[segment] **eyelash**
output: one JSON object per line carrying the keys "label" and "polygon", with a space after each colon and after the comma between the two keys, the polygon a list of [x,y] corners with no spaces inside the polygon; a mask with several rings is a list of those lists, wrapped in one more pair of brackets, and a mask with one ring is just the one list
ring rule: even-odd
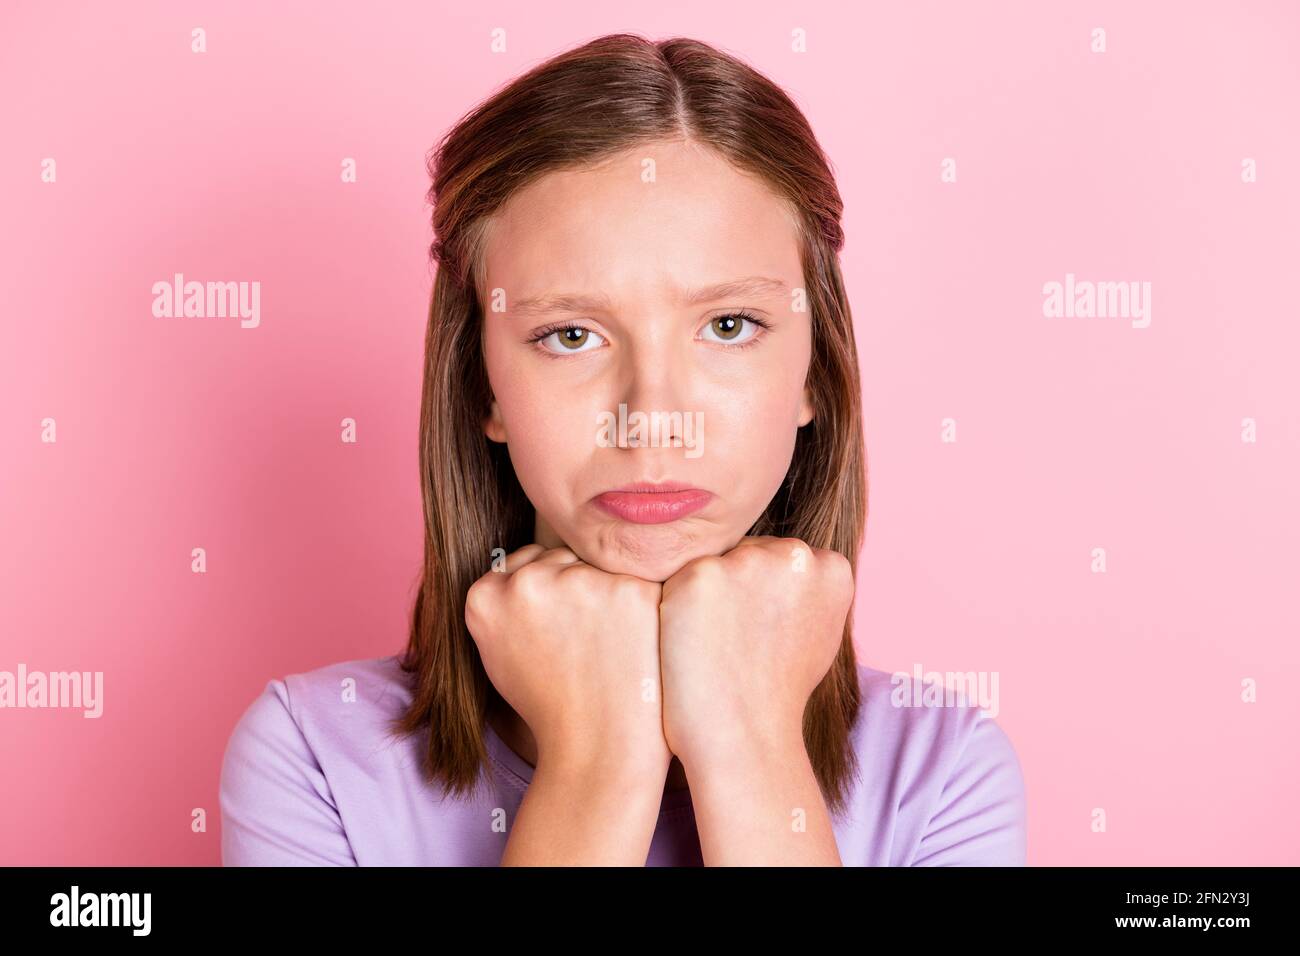
{"label": "eyelash", "polygon": [[[538,343],[552,334],[572,329],[586,330],[584,326],[571,322],[557,322],[539,329],[527,340],[528,344],[537,345],[540,351],[552,357],[562,358],[564,354],[541,347]],[[771,323],[743,309],[726,313],[710,318],[708,325],[719,319],[736,318],[749,321],[766,331],[771,330]],[[752,335],[740,344],[723,346],[728,350],[741,350],[757,344],[764,336],[760,333]]]}

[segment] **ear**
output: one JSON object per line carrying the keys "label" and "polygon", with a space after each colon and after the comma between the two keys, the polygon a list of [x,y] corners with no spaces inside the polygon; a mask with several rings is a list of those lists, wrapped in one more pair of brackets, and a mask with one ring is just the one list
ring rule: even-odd
{"label": "ear", "polygon": [[814,409],[811,389],[805,387],[801,404],[798,425],[803,426],[811,422],[814,416]]}
{"label": "ear", "polygon": [[497,401],[493,399],[490,405],[490,411],[488,417],[484,419],[483,426],[485,433],[490,440],[502,443],[507,441],[506,430]]}

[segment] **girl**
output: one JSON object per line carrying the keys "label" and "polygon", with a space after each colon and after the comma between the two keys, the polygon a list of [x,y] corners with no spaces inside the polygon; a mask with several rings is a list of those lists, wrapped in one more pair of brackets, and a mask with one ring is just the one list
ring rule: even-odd
{"label": "girl", "polygon": [[552,59],[513,82],[463,118],[431,158],[435,280],[429,316],[420,435],[426,557],[404,655],[346,662],[271,681],[235,727],[221,772],[223,862],[227,864],[448,865],[542,864],[1023,865],[1025,790],[1016,754],[1003,730],[973,707],[896,707],[895,679],[855,661],[850,612],[867,503],[859,383],[851,315],[838,264],[841,201],[827,161],[804,117],[782,90],[748,66],[698,41],[609,35]]}

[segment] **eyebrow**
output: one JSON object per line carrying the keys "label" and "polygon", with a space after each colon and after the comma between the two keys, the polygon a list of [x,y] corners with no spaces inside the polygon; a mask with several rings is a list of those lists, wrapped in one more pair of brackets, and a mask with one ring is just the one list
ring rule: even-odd
{"label": "eyebrow", "polygon": [[[781,280],[760,276],[749,276],[688,291],[681,301],[686,305],[697,305],[728,298],[770,296],[788,293],[787,284]],[[512,317],[524,317],[564,311],[574,312],[612,310],[612,304],[606,295],[588,295],[573,293],[543,295],[527,298],[508,309],[506,314]]]}

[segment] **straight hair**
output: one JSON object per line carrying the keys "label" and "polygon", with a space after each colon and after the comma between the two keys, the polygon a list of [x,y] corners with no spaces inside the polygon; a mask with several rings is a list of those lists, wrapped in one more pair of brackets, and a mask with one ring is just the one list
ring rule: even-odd
{"label": "straight hair", "polygon": [[[837,550],[855,567],[866,522],[867,490],[858,366],[851,315],[839,265],[842,201],[827,160],[802,112],[775,83],[728,53],[691,38],[652,41],[632,34],[611,34],[556,56],[521,75],[467,114],[445,135],[428,157],[436,274],[428,313],[419,430],[419,468],[424,520],[423,565],[401,668],[410,676],[412,703],[392,725],[399,735],[422,734],[422,771],[447,794],[470,794],[486,764],[486,719],[504,701],[489,681],[463,614],[470,585],[490,569],[494,548],[509,553],[532,542],[535,513],[514,472],[505,446],[488,440],[482,429],[492,396],[481,347],[484,232],[491,218],[515,192],[552,171],[583,168],[642,144],[686,139],[711,147],[740,170],[761,178],[786,205],[797,227],[813,347],[807,381],[813,395],[814,419],[800,428],[784,483],[748,534],[798,538],[813,547]],[[849,737],[861,704],[850,612],[835,661],[806,704],[802,732],[812,767],[831,813],[842,813],[858,763]]]}

